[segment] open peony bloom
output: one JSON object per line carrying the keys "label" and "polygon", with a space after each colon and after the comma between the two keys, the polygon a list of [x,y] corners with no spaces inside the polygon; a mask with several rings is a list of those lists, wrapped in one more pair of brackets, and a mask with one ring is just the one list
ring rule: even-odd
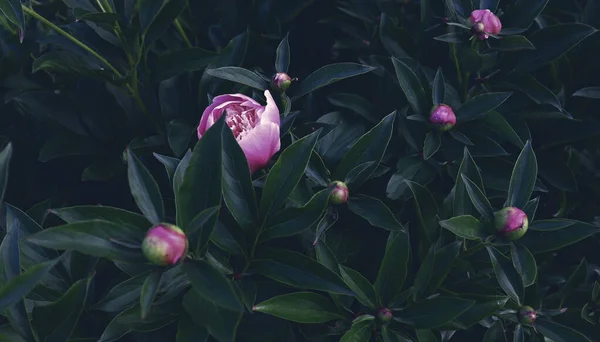
{"label": "open peony bloom", "polygon": [[278,107],[270,93],[267,89],[264,93],[268,103],[263,106],[248,96],[241,94],[234,94],[220,95],[215,97],[212,104],[205,109],[197,130],[199,139],[225,112],[226,122],[247,158],[251,174],[267,165],[270,159],[280,148],[280,119]]}
{"label": "open peony bloom", "polygon": [[493,13],[488,9],[483,10],[475,10],[470,14],[469,20],[473,26],[472,27],[473,31],[479,40],[484,40],[489,38],[489,34],[497,35],[501,32],[502,26],[500,19]]}
{"label": "open peony bloom", "polygon": [[528,219],[526,214],[521,209],[514,207],[507,207],[495,213],[495,227],[499,234],[511,240],[516,240],[524,236],[528,229]]}
{"label": "open peony bloom", "polygon": [[161,223],[151,228],[147,233],[142,244],[142,250],[147,259],[151,262],[158,265],[173,265],[181,261],[187,252],[188,246],[188,242],[185,234],[179,227],[165,223]]}

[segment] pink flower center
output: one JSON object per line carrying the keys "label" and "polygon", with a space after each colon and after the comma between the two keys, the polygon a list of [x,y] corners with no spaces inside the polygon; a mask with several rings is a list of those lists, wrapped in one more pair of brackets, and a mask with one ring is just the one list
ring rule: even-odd
{"label": "pink flower center", "polygon": [[240,106],[233,106],[226,108],[226,122],[228,126],[232,131],[235,138],[239,141],[252,129],[257,126],[260,122],[260,118],[257,114],[254,108],[250,109],[246,109]]}

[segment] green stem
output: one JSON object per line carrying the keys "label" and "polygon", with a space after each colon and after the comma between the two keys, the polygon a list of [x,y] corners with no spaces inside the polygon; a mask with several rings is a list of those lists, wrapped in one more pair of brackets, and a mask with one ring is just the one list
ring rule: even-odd
{"label": "green stem", "polygon": [[33,10],[22,4],[22,8],[24,12],[37,19],[49,27],[89,53],[95,57],[108,67],[117,77],[122,78],[123,76],[114,66],[103,57],[82,42],[77,39],[71,35],[43,17]]}
{"label": "green stem", "polygon": [[184,31],[178,18],[176,18],[174,22],[176,28],[186,44],[188,48],[189,48],[193,47],[187,36]]}

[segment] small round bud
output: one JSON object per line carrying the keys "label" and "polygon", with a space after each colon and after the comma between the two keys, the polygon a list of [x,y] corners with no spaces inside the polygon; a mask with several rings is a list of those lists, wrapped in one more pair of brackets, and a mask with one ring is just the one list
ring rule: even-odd
{"label": "small round bud", "polygon": [[447,105],[443,104],[438,105],[433,107],[429,119],[429,123],[435,127],[440,131],[447,131],[454,127],[456,123],[456,117],[451,107]]}
{"label": "small round bud", "polygon": [[535,321],[537,317],[537,313],[536,312],[532,307],[528,306],[523,306],[518,312],[517,317],[519,322],[523,324],[530,325],[532,325]]}
{"label": "small round bud", "polygon": [[184,257],[187,252],[188,246],[188,242],[185,233],[178,227],[170,224],[162,223],[149,229],[142,243],[142,251],[146,258],[152,263],[163,266],[168,265],[173,265],[177,263]]}
{"label": "small round bud", "polygon": [[514,207],[506,207],[494,214],[495,218],[494,221],[496,229],[499,235],[503,236],[511,240],[517,240],[524,236],[528,228],[528,219],[526,214],[521,209]]}
{"label": "small round bud", "polygon": [[284,92],[290,87],[292,80],[292,79],[287,73],[279,72],[281,73],[277,73],[273,76],[272,80],[275,86],[283,92]]}
{"label": "small round bud", "polygon": [[347,201],[349,192],[347,187],[345,183],[340,181],[334,181],[329,184],[331,191],[331,193],[329,199],[330,199],[330,203],[335,204],[342,204],[346,202]]}
{"label": "small round bud", "polygon": [[485,32],[485,26],[482,22],[478,22],[472,25],[472,29],[473,33],[477,34],[481,34]]}
{"label": "small round bud", "polygon": [[392,312],[390,309],[386,308],[383,308],[378,311],[377,316],[380,321],[384,323],[386,323],[392,320],[393,316]]}

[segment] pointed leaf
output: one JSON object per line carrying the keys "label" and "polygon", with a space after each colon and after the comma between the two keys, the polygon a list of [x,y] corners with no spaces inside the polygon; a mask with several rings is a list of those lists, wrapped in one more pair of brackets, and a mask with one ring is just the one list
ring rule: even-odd
{"label": "pointed leaf", "polygon": [[484,336],[483,341],[481,342],[507,342],[505,334],[505,331],[501,320],[496,320],[490,327]]}
{"label": "pointed leaf", "polygon": [[2,0],[0,3],[0,10],[8,20],[14,24],[18,27],[20,40],[22,43],[26,27],[22,5],[20,0]]}
{"label": "pointed leaf", "polygon": [[346,284],[356,295],[357,300],[362,304],[367,307],[371,309],[375,309],[377,304],[377,296],[373,287],[367,279],[363,275],[356,271],[341,265],[339,267],[341,276]]}
{"label": "pointed leaf", "polygon": [[422,300],[409,305],[401,311],[394,314],[394,319],[406,324],[412,325],[418,329],[432,329],[447,324],[467,310],[476,303],[471,300],[467,300],[455,297],[434,297],[434,298]]}
{"label": "pointed leaf", "polygon": [[275,70],[279,72],[287,73],[290,62],[290,53],[289,36],[289,32],[282,40],[279,45],[276,51]]}
{"label": "pointed leaf", "polygon": [[445,79],[441,68],[438,68],[433,83],[432,98],[434,106],[435,105],[442,104],[444,101],[446,92],[445,89]]}
{"label": "pointed leaf", "polygon": [[486,246],[496,277],[501,287],[507,295],[509,295],[520,306],[524,291],[522,279],[510,260],[500,253],[494,247]]}
{"label": "pointed leaf", "polygon": [[468,215],[464,215],[462,216],[457,216],[447,220],[441,221],[439,223],[442,227],[449,230],[459,237],[471,240],[483,240],[489,235],[481,224],[479,220],[472,216]]}
{"label": "pointed leaf", "polygon": [[375,69],[374,67],[355,63],[336,63],[323,66],[309,75],[294,89],[293,98],[298,98],[310,93],[320,88],[347,78],[353,77],[367,73]]}
{"label": "pointed leaf", "polygon": [[456,241],[438,249],[435,253],[434,264],[432,274],[427,285],[427,287],[424,294],[428,295],[434,293],[444,281],[452,268],[462,245],[462,241]]}
{"label": "pointed leaf", "polygon": [[96,220],[103,220],[112,222],[117,224],[126,225],[144,230],[147,230],[151,225],[147,218],[136,213],[117,208],[105,206],[93,206],[76,206],[49,210],[52,214],[56,215],[64,221],[68,223],[75,223],[79,221]]}
{"label": "pointed leaf", "polygon": [[460,174],[472,204],[482,216],[489,220],[493,219],[494,215],[493,208],[485,195],[479,187],[471,180],[463,174]]}
{"label": "pointed leaf", "polygon": [[13,148],[12,147],[12,143],[8,143],[0,152],[0,205],[2,205],[4,196],[5,193],[9,175],[9,170],[10,162],[12,155]]}
{"label": "pointed leaf", "polygon": [[211,336],[219,342],[232,342],[236,341],[237,332],[243,313],[229,310],[217,306],[212,302],[199,295],[198,291],[189,291],[182,300],[183,306],[197,325],[206,328]]}
{"label": "pointed leaf", "polygon": [[582,97],[594,99],[600,99],[600,87],[588,87],[577,90],[572,96]]}
{"label": "pointed leaf", "polygon": [[511,92],[497,92],[493,93],[485,93],[471,98],[455,111],[456,118],[459,123],[463,123],[469,121],[474,120],[504,103],[512,94]]}
{"label": "pointed leaf", "polygon": [[468,215],[472,214],[472,204],[470,203],[468,193],[461,175],[463,174],[471,180],[478,186],[480,190],[484,191],[483,183],[481,175],[477,166],[467,147],[464,147],[463,152],[463,158],[458,171],[453,198],[453,212],[454,216],[464,215]]}
{"label": "pointed leaf", "polygon": [[529,250],[524,246],[518,243],[513,242],[511,245],[511,254],[512,260],[516,270],[521,276],[525,288],[534,284],[537,277],[537,265],[535,259]]}
{"label": "pointed leaf", "polygon": [[187,275],[194,290],[202,297],[218,306],[229,310],[242,312],[243,307],[231,281],[225,277],[222,273],[207,262],[202,260],[188,260],[183,264],[182,269]]}
{"label": "pointed leaf", "polygon": [[4,311],[20,301],[42,280],[57,263],[60,259],[56,259],[51,261],[45,262],[31,267],[23,273],[9,280],[5,285],[0,288],[0,312]]}
{"label": "pointed leaf", "polygon": [[498,39],[493,39],[489,40],[490,45],[492,49],[500,51],[512,51],[531,50],[535,50],[535,46],[524,36],[520,35],[513,35],[509,36],[503,36]]}
{"label": "pointed leaf", "polygon": [[441,140],[439,134],[436,132],[432,131],[427,133],[424,143],[423,154],[423,158],[424,160],[428,160],[430,158],[438,151],[441,146]]}
{"label": "pointed leaf", "polygon": [[397,58],[392,57],[392,63],[393,63],[398,81],[409,103],[416,114],[425,114],[430,107],[426,98],[424,89],[415,73],[411,69],[411,68]]}
{"label": "pointed leaf", "polygon": [[410,256],[410,244],[408,235],[402,231],[391,232],[388,241],[385,254],[380,265],[376,281],[374,285],[377,294],[384,306],[388,305],[393,298],[402,290],[408,271],[408,263]]}
{"label": "pointed leaf", "polygon": [[332,320],[344,318],[330,300],[326,297],[322,295],[310,292],[297,292],[273,297],[254,306],[253,311],[260,312],[278,317],[290,321],[300,323],[324,323]]}
{"label": "pointed leaf", "polygon": [[164,206],[161,193],[158,185],[148,170],[129,148],[127,151],[128,177],[131,193],[139,209],[152,224],[157,224],[163,221],[164,217]]}
{"label": "pointed leaf", "polygon": [[529,201],[534,188],[537,177],[538,169],[537,160],[530,141],[527,141],[515,164],[512,173],[508,191],[508,197],[505,206],[511,206],[519,208],[523,208],[528,201]]}
{"label": "pointed leaf", "polygon": [[214,69],[207,69],[206,73],[211,76],[227,80],[250,87],[256,89],[264,91],[264,90],[268,89],[268,84],[263,78],[252,71],[239,67],[228,66]]}
{"label": "pointed leaf", "polygon": [[270,215],[275,214],[287,199],[301,179],[304,173],[321,130],[319,130],[298,140],[283,151],[276,163],[271,169],[268,175],[261,195],[259,211],[261,219],[264,220]]}
{"label": "pointed leaf", "polygon": [[373,321],[362,321],[353,324],[350,330],[345,333],[340,340],[340,342],[360,342],[369,341],[372,333],[373,327]]}
{"label": "pointed leaf", "polygon": [[429,191],[423,186],[417,183],[405,180],[413,195],[415,202],[415,207],[419,221],[419,225],[425,238],[431,243],[437,240],[439,233],[438,222],[437,224],[438,208],[437,203]]}
{"label": "pointed leaf", "polygon": [[147,276],[145,280],[141,289],[140,302],[141,318],[145,319],[149,312],[151,308],[153,302],[158,292],[162,273],[159,271],[154,271]]}
{"label": "pointed leaf", "polygon": [[[526,246],[533,254],[537,254],[557,250],[580,241],[584,239],[600,232],[599,228],[593,225],[579,221],[571,220],[545,220],[546,224],[550,229],[543,230],[536,230],[530,229],[524,237],[518,241]],[[537,224],[538,229],[542,227]],[[534,223],[543,222],[544,221],[538,221]],[[548,224],[552,222],[555,224]]]}
{"label": "pointed leaf", "polygon": [[347,203],[348,207],[351,211],[367,220],[373,226],[385,229],[391,231],[398,231],[403,229],[402,225],[397,220],[388,207],[382,202],[379,199],[363,195],[352,196]]}
{"label": "pointed leaf", "polygon": [[536,329],[542,333],[546,337],[550,339],[555,342],[590,342],[593,341],[581,333],[571,328],[557,323],[544,318],[538,318],[535,323]]}

